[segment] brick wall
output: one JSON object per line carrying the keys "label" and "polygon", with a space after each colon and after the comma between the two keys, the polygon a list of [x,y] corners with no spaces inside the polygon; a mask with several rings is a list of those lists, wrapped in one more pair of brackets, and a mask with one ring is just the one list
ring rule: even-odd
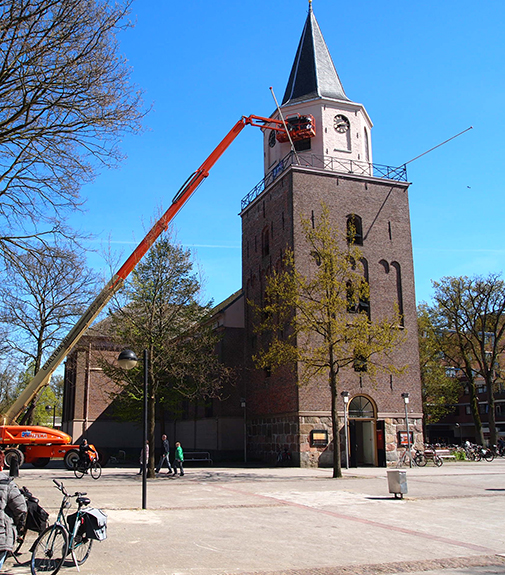
{"label": "brick wall", "polygon": [[[376,417],[386,421],[386,439],[389,458],[396,458],[396,431],[405,427],[403,392],[410,393],[411,431],[415,426],[417,439],[422,440],[421,417],[422,413],[412,250],[408,197],[408,184],[368,177],[361,177],[293,167],[242,212],[243,256],[243,285],[246,298],[261,304],[267,274],[278,266],[287,247],[293,249],[297,268],[303,272],[316,265],[306,246],[300,218],[319,220],[323,201],[329,209],[334,226],[345,233],[348,214],[356,214],[362,218],[364,242],[360,248],[368,264],[371,314],[372,319],[384,318],[392,313],[397,304],[403,309],[405,341],[391,355],[394,364],[408,369],[403,375],[379,374],[373,381],[366,373],[360,374],[349,368],[340,372],[340,388],[350,392],[350,396],[362,395],[370,398],[376,407]],[[303,387],[298,387],[296,369],[285,367],[271,374],[255,369],[251,358],[261,345],[261,336],[252,336],[254,319],[250,308],[246,308],[245,364],[247,371],[248,414],[252,421],[262,421],[262,425],[273,429],[267,434],[254,432],[260,427],[251,426],[249,437],[251,451],[272,458],[274,453],[267,455],[268,449],[275,449],[286,440],[272,430],[282,421],[300,427],[303,416],[305,433],[290,434],[295,440],[301,464],[312,465],[321,455],[322,451],[309,448],[307,423],[324,428],[329,416],[331,400],[327,379],[323,378]]]}

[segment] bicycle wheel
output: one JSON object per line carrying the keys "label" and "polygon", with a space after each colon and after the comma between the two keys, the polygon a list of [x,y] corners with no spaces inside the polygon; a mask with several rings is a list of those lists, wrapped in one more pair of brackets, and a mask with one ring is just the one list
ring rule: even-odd
{"label": "bicycle wheel", "polygon": [[72,547],[71,552],[73,551],[76,560],[78,565],[82,565],[89,557],[93,541],[87,538],[85,534],[84,535],[77,533],[72,543]]}
{"label": "bicycle wheel", "polygon": [[414,460],[417,466],[422,467],[424,467],[427,463],[426,457],[421,453],[418,453],[414,458]]}
{"label": "bicycle wheel", "polygon": [[39,573],[50,573],[54,575],[58,572],[67,554],[68,546],[68,535],[66,530],[60,525],[53,525],[42,532],[37,541],[33,550],[31,560],[31,571],[32,575],[36,575]]}
{"label": "bicycle wheel", "polygon": [[95,461],[91,463],[90,470],[91,477],[96,480],[100,478],[102,471],[101,464],[97,461]]}
{"label": "bicycle wheel", "polygon": [[433,459],[434,460],[434,464],[438,467],[442,466],[443,464],[443,460],[440,456],[436,455],[435,455]]}
{"label": "bicycle wheel", "polygon": [[487,462],[491,462],[493,461],[495,457],[493,452],[491,450],[487,450],[484,456],[484,457]]}
{"label": "bicycle wheel", "polygon": [[81,479],[85,473],[85,468],[84,470],[81,466],[77,466],[75,467],[74,468],[74,474],[77,479]]}

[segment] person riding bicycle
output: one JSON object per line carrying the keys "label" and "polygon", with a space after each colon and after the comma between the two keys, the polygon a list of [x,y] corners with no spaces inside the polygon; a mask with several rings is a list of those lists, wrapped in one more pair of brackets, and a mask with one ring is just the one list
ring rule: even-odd
{"label": "person riding bicycle", "polygon": [[2,472],[5,460],[4,452],[0,450],[0,570],[8,553],[13,550],[18,534],[22,532],[26,520],[27,512],[27,506],[25,498],[16,485],[8,475]]}
{"label": "person riding bicycle", "polygon": [[90,465],[91,461],[91,454],[93,451],[92,447],[88,443],[86,438],[83,438],[81,443],[79,447],[79,467],[82,467],[84,469],[88,469]]}

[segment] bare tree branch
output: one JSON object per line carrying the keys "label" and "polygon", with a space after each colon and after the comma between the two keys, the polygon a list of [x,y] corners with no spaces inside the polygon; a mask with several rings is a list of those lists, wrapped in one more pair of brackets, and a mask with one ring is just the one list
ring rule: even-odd
{"label": "bare tree branch", "polygon": [[116,3],[103,0],[0,0],[0,251],[8,250],[8,243],[24,249],[28,239],[48,233],[57,234],[62,231],[55,222],[61,221],[68,210],[77,209],[83,204],[79,194],[82,185],[92,180],[98,166],[114,166],[123,157],[118,146],[124,134],[139,132],[144,113],[141,94],[130,81],[131,71],[125,58],[120,54],[117,33],[131,25],[126,19],[132,0]]}

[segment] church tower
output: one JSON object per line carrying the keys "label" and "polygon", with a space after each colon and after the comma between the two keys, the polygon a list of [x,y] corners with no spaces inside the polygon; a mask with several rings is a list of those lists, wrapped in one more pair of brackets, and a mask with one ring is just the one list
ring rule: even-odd
{"label": "church tower", "polygon": [[[373,164],[372,158],[372,122],[363,105],[352,101],[345,92],[310,4],[309,10],[282,102],[281,111],[289,125],[290,118],[309,115],[314,117],[316,132],[315,137],[289,142],[280,141],[272,130],[264,129],[264,155],[265,177],[242,201],[242,234],[243,288],[246,299],[261,303],[268,274],[279,266],[287,247],[293,251],[297,268],[302,271],[314,265],[304,241],[300,219],[318,221],[323,204],[329,208],[334,226],[344,232],[351,224],[355,229],[355,237],[364,257],[365,274],[370,286],[369,314],[372,319],[391,314],[396,306],[400,311],[407,341],[394,352],[394,363],[408,370],[402,375],[378,375],[374,382],[365,372],[349,369],[340,373],[340,389],[348,393],[348,403],[341,402],[339,413],[341,422],[347,421],[348,428],[337,443],[345,455],[344,435],[348,436],[347,447],[351,465],[385,465],[396,458],[407,431],[406,407],[410,434],[414,442],[422,443],[422,411],[413,264],[406,169]],[[251,359],[262,344],[261,337],[254,334],[252,310],[246,305],[245,320],[245,337],[246,420],[249,457],[274,462],[276,454],[286,447],[292,452],[294,462],[304,466],[331,464],[334,443],[331,435],[331,401],[329,387],[319,382],[299,387],[295,370],[286,367],[272,372],[255,369]],[[271,117],[280,118],[277,109]]]}
{"label": "church tower", "polygon": [[[315,155],[335,158],[348,163],[356,161],[366,164],[372,164],[371,143],[370,139],[372,123],[363,105],[351,101],[345,93],[316,19],[310,7],[309,12],[300,41],[282,103],[283,116],[288,117],[295,113],[312,115],[315,119],[318,130],[315,137],[304,142],[296,142],[297,151],[310,151]],[[265,174],[291,150],[289,142],[279,145],[273,137],[265,138]],[[277,111],[272,117],[279,118]]]}

